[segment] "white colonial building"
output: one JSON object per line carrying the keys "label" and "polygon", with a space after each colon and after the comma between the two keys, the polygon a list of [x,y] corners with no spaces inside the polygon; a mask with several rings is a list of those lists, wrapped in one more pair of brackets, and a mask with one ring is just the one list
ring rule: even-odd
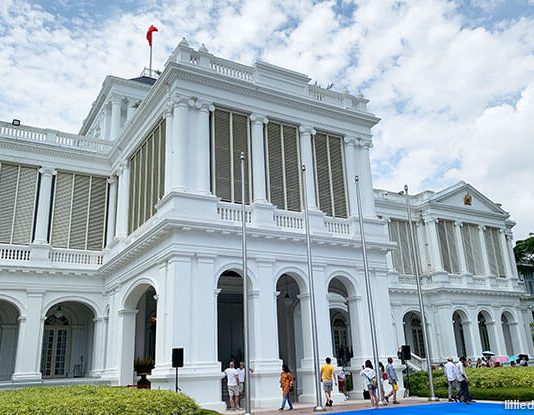
{"label": "white colonial building", "polygon": [[[424,356],[415,291],[412,251],[408,247],[405,197],[372,188],[369,151],[372,146],[371,128],[380,120],[367,111],[367,99],[312,86],[308,76],[258,61],[252,68],[212,56],[204,46],[195,51],[182,39],[157,80],[145,75],[131,80],[108,76],[78,135],[0,122],[0,388],[32,384],[91,382],[125,385],[134,383],[134,358],[153,358],[152,387],[174,389],[175,372],[171,365],[171,349],[183,346],[186,364],[180,371],[180,387],[204,406],[223,408],[222,370],[231,358],[243,359],[243,339],[241,259],[241,220],[247,222],[251,318],[252,397],[254,406],[275,407],[279,401],[278,380],[282,361],[297,374],[297,393],[302,401],[314,400],[308,282],[302,202],[301,164],[307,166],[306,184],[309,206],[320,357],[337,356],[338,362],[357,371],[371,352],[354,176],[361,177],[362,202],[381,358],[396,354],[398,345],[408,343],[419,357]],[[534,353],[528,325],[533,318],[523,283],[518,278],[511,249],[512,225],[506,212],[468,185],[461,183],[440,193],[426,192],[410,197],[431,340],[431,358],[437,362],[451,355],[479,356],[484,348],[499,354]],[[246,216],[241,215],[240,152],[246,153]],[[362,387],[356,382],[357,397]]]}

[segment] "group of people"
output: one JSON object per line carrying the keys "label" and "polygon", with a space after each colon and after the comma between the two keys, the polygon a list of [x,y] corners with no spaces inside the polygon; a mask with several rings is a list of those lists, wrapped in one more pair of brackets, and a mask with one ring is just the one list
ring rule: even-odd
{"label": "group of people", "polygon": [[[227,382],[227,386],[229,398],[229,402],[231,410],[238,410],[242,409],[241,404],[241,400],[244,394],[245,388],[245,366],[244,362],[240,362],[239,367],[235,369],[235,364],[233,361],[229,361],[229,367],[224,371],[226,378]],[[254,372],[251,368],[249,372]]]}
{"label": "group of people", "polygon": [[[395,370],[393,366],[393,358],[388,357],[385,369],[381,362],[379,362],[379,369],[380,373],[377,375],[377,374],[370,360],[366,360],[360,373],[367,387],[369,394],[369,398],[373,406],[378,406],[379,401],[378,390],[378,381],[377,376],[381,377],[382,380],[380,392],[387,404],[389,404],[389,399],[393,397],[392,404],[400,404],[397,398],[398,384],[398,378]],[[386,394],[386,388],[391,388]]]}
{"label": "group of people", "polygon": [[[470,403],[472,400],[468,388],[468,377],[465,368],[470,366],[465,356],[462,356],[457,363],[454,363],[452,358],[448,358],[447,362],[444,366],[445,373],[448,384],[448,398],[449,402],[455,401],[462,402],[466,404]],[[457,390],[454,396],[453,394],[453,389]]]}

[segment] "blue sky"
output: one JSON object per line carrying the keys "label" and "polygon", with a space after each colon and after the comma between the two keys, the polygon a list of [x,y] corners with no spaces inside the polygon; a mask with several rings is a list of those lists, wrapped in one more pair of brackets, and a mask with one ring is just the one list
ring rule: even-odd
{"label": "blue sky", "polygon": [[439,190],[460,180],[467,181],[511,213],[517,239],[525,238],[534,228],[534,167],[534,12],[534,0],[361,0],[357,1],[265,0],[172,1],[168,0],[82,1],[25,1],[4,0],[0,6],[0,120],[20,118],[24,124],[77,132],[107,74],[129,78],[137,76],[148,63],[148,50],[145,38],[146,28],[153,23],[160,29],[154,38],[154,63],[160,69],[183,35],[196,48],[203,42],[215,55],[249,64],[259,59],[305,73],[323,86],[333,82],[336,90],[362,91],[371,101],[369,108],[383,120],[374,130],[373,169],[375,187],[396,190],[408,183],[413,190]]}

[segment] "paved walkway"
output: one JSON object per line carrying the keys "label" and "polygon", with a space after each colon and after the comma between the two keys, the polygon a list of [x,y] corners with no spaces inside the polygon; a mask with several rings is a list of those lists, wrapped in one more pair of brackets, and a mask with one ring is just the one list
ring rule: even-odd
{"label": "paved walkway", "polygon": [[[372,409],[370,401],[366,400],[350,400],[337,403],[332,406],[327,408],[324,414],[342,412]],[[273,415],[288,412],[287,415],[304,415],[315,414],[313,411],[314,405],[307,403],[294,403],[294,410],[289,412],[286,410],[282,412],[276,409],[254,409],[252,413],[260,413],[263,415]],[[429,403],[427,398],[420,398],[413,397],[405,399],[401,399],[400,404],[396,405],[391,404],[384,408],[394,408],[424,405],[433,405],[447,402],[447,400],[441,400],[436,403]],[[227,411],[221,412],[226,415],[234,415],[243,414],[244,410],[238,411]]]}

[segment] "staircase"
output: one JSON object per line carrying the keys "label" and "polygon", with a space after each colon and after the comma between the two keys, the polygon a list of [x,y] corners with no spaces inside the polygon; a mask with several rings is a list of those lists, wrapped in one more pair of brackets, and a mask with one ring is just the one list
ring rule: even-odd
{"label": "staircase", "polygon": [[427,369],[427,365],[426,358],[423,358],[413,353],[411,353],[411,360],[409,360],[405,361],[406,364],[408,368],[409,368],[413,371],[426,371]]}

